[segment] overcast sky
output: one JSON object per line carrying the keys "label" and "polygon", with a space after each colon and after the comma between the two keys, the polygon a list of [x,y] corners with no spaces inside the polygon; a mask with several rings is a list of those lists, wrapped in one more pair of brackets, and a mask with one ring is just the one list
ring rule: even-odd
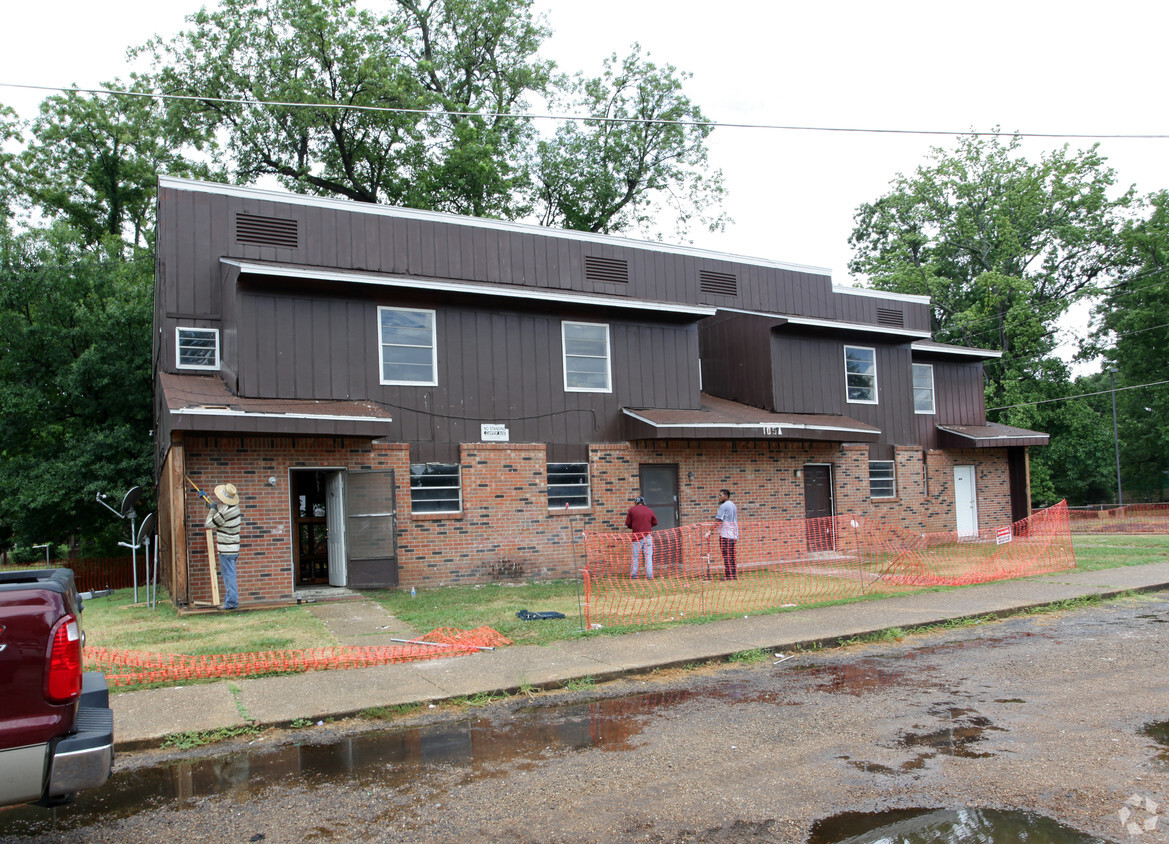
{"label": "overcast sky", "polygon": [[[555,32],[544,52],[566,69],[596,73],[605,54],[625,54],[636,40],[658,61],[694,73],[686,90],[710,118],[719,122],[818,127],[960,131],[971,129],[1084,134],[1169,134],[1165,104],[1164,37],[1169,21],[1169,5],[1153,2],[1048,2],[985,0],[977,3],[901,2],[792,3],[778,0],[536,0]],[[831,269],[836,283],[848,283],[849,237],[856,206],[881,196],[896,173],[916,169],[932,146],[954,147],[954,136],[792,131],[724,128],[711,135],[711,161],[727,178],[726,212],[735,220],[723,233],[693,232],[695,246]],[[0,38],[0,83],[91,86],[128,73],[124,49],[155,34],[173,34],[200,4],[183,0],[48,0],[40,3],[3,0],[4,31]],[[1133,183],[1142,194],[1169,187],[1169,140],[1104,140],[1100,146],[1125,187]],[[44,93],[0,88],[0,101],[31,117]],[[1026,140],[1023,151],[1033,157],[1064,141]],[[1089,147],[1091,140],[1072,140],[1073,148]]]}

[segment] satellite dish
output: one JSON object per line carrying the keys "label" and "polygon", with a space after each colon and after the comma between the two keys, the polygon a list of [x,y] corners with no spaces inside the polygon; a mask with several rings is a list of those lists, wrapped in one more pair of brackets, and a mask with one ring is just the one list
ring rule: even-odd
{"label": "satellite dish", "polygon": [[138,535],[136,539],[136,544],[143,544],[146,539],[150,537],[154,530],[156,521],[156,514],[151,513],[143,521],[138,531]]}
{"label": "satellite dish", "polygon": [[125,518],[131,513],[143,490],[138,486],[133,486],[126,494],[122,502],[120,509],[121,516]]}

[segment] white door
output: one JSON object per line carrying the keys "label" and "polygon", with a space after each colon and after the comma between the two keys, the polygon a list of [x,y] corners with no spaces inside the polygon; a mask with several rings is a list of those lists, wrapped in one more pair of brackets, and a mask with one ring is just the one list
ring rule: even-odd
{"label": "white door", "polygon": [[343,484],[344,472],[334,471],[326,475],[326,513],[329,586],[342,587],[347,586],[347,573],[345,549],[345,513],[343,497]]}
{"label": "white door", "polygon": [[976,536],[979,532],[974,466],[954,466],[955,505],[958,536]]}

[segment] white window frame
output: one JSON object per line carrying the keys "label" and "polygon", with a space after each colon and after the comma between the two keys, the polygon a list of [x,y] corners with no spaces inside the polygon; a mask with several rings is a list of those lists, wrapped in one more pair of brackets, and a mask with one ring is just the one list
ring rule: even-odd
{"label": "white window frame", "polygon": [[[871,347],[844,345],[844,361],[846,402],[856,404],[878,404],[878,378],[876,349]],[[849,351],[860,351],[871,353],[872,365],[872,399],[855,399],[850,396],[850,390],[849,377],[855,375],[868,376],[868,373],[853,373],[849,371]]]}
{"label": "white window frame", "polygon": [[[912,363],[912,371],[911,388],[913,395],[914,414],[928,415],[927,414],[936,414],[934,369],[933,365],[928,364]],[[928,388],[929,392],[930,404],[928,410],[918,408],[917,393],[919,388],[916,383],[916,375],[919,370],[929,372],[929,384]],[[922,391],[927,388],[921,387]]]}
{"label": "white window frame", "polygon": [[[869,476],[870,498],[875,500],[892,499],[897,497],[896,466],[896,462],[892,460],[869,460]],[[880,478],[879,480],[883,483],[887,480],[889,484],[889,494],[875,494],[873,485],[874,481],[873,472],[874,466],[888,466],[889,474],[888,478]]]}
{"label": "white window frame", "polygon": [[[424,386],[437,386],[437,319],[436,310],[385,306],[378,306],[377,311],[378,343],[378,361],[380,384],[385,385]],[[384,354],[387,345],[397,348],[427,348],[423,346],[409,346],[398,343],[387,344],[383,334],[384,328],[382,314],[386,312],[393,312],[429,315],[431,342],[429,347],[431,354],[431,378],[427,380],[402,380],[386,378]]]}
{"label": "white window frame", "polygon": [[[612,393],[612,355],[610,327],[607,323],[600,323],[569,321],[562,321],[562,357],[564,376],[564,388],[566,392]],[[570,383],[569,357],[580,358],[587,357],[583,355],[569,355],[567,333],[569,326],[584,326],[592,328],[601,328],[604,332],[605,354],[605,386],[601,388],[573,386]],[[587,356],[595,359],[596,356]]]}
{"label": "white window frame", "polygon": [[[411,464],[410,471],[411,515],[456,515],[462,513],[462,465],[458,463],[431,462],[424,464]],[[426,466],[454,466],[456,470],[454,475],[455,485],[442,487],[431,485],[415,484],[415,478],[427,477],[424,471],[421,475],[415,475],[413,469],[415,465]],[[454,503],[453,507],[448,505],[442,509],[417,508],[415,501],[415,490],[446,489],[455,490],[455,497],[443,500]],[[425,501],[430,499],[419,499]]]}
{"label": "white window frame", "polygon": [[[551,461],[546,464],[546,478],[548,494],[548,502],[549,510],[554,512],[560,510],[579,510],[591,507],[591,474],[589,462]],[[554,466],[576,466],[583,467],[583,473],[585,477],[583,488],[585,503],[581,504],[570,504],[566,507],[562,504],[553,504],[552,499],[553,475],[550,468]],[[576,471],[571,474],[578,474]],[[557,486],[567,486],[561,484]]]}
{"label": "white window frame", "polygon": [[[187,326],[178,326],[175,330],[176,343],[175,347],[176,359],[176,368],[181,369],[211,371],[219,370],[221,366],[220,336],[218,328],[206,328]],[[211,337],[214,341],[214,365],[182,363],[183,337],[183,332],[197,332]]]}

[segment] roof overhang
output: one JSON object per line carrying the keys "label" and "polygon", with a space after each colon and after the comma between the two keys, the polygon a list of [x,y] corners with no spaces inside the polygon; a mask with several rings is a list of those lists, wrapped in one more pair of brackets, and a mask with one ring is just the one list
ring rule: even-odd
{"label": "roof overhang", "polygon": [[1001,358],[1004,353],[1000,351],[945,344],[930,340],[918,340],[911,345],[911,350],[915,358],[928,357],[951,358],[959,358],[974,361],[988,360]]}
{"label": "roof overhang", "polygon": [[622,408],[622,437],[628,440],[682,439],[746,439],[813,440],[839,442],[876,442],[881,434],[879,429],[860,421],[839,415],[776,413],[736,402],[703,394],[700,409]]}
{"label": "roof overhang", "polygon": [[488,284],[461,282],[431,278],[269,263],[223,258],[220,263],[238,268],[241,275],[268,277],[314,282],[354,284],[401,288],[433,292],[537,301],[618,309],[656,312],[700,318],[714,315],[717,311],[716,307],[681,304],[616,296],[606,296],[508,284]]}
{"label": "roof overhang", "polygon": [[1040,446],[1047,445],[1049,441],[1049,434],[993,423],[988,423],[983,425],[937,425],[939,445],[943,448],[983,448],[1021,446]]}
{"label": "roof overhang", "polygon": [[856,336],[874,336],[901,341],[914,341],[930,337],[930,331],[922,329],[910,329],[899,327],[790,315],[732,308],[720,308],[719,311],[771,318],[776,320],[773,329],[782,328],[808,329],[822,334],[827,333]]}
{"label": "roof overhang", "polygon": [[319,401],[249,398],[232,395],[220,377],[213,375],[181,375],[163,372],[158,376],[164,407],[170,418],[172,430],[221,434],[265,434],[381,437],[389,434],[392,417],[378,405],[369,402],[349,401]]}

